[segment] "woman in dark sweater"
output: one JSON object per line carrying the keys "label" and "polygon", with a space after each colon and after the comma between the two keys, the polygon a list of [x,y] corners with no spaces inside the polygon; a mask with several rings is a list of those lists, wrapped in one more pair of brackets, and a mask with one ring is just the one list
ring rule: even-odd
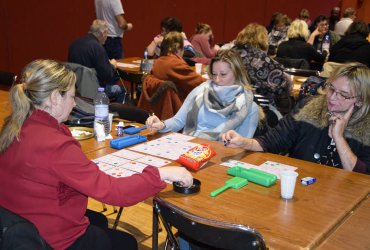
{"label": "woman in dark sweater", "polygon": [[288,36],[289,40],[284,42],[279,45],[277,53],[277,57],[285,58],[298,59],[304,59],[309,62],[323,63],[325,60],[325,53],[324,55],[316,51],[314,47],[310,44],[306,42],[307,37],[309,32],[307,24],[305,21],[297,19],[291,23],[290,27],[288,31]]}
{"label": "woman in dark sweater", "polygon": [[355,20],[349,27],[346,32],[344,37],[336,44],[331,48],[330,52],[329,61],[341,63],[348,62],[360,62],[365,64],[370,68],[370,44],[367,38],[369,34],[369,29],[367,25],[361,20]]}

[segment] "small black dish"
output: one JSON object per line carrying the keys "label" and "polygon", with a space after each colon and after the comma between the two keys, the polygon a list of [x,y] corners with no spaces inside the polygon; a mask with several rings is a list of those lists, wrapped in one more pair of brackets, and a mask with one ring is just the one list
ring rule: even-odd
{"label": "small black dish", "polygon": [[201,182],[197,179],[193,179],[193,185],[190,187],[184,187],[178,182],[173,182],[173,190],[176,192],[183,194],[192,194],[196,193],[200,191]]}

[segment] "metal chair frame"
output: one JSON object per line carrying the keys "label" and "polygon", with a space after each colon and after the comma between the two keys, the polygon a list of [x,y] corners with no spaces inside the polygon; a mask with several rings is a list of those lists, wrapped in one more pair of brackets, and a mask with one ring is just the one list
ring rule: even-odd
{"label": "metal chair frame", "polygon": [[167,233],[166,250],[169,245],[173,249],[180,249],[179,244],[171,229],[172,226],[178,230],[184,236],[210,248],[237,250],[242,249],[266,249],[266,247],[262,235],[254,229],[247,226],[228,223],[203,218],[183,210],[169,203],[158,196],[153,199],[153,236],[152,249],[157,250],[158,248],[158,228],[159,222],[158,217],[161,220]]}

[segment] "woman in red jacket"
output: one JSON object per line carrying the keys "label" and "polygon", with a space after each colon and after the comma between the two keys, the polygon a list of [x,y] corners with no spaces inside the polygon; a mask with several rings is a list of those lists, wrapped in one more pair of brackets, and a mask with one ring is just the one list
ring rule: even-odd
{"label": "woman in red jacket", "polygon": [[126,249],[137,249],[136,240],[129,234],[95,226],[90,224],[89,220],[85,215],[88,197],[110,204],[118,206],[129,206],[139,202],[157,193],[166,186],[164,180],[173,181],[179,181],[188,186],[192,184],[192,175],[182,167],[166,167],[158,169],[150,166],[146,167],[142,173],[123,178],[114,178],[100,171],[94,162],[89,160],[82,151],[79,143],[72,136],[69,130],[63,123],[68,117],[74,105],[76,75],[62,64],[49,60],[38,60],[27,65],[23,72],[22,84],[14,85],[10,91],[12,108],[13,112],[6,120],[5,124],[0,133],[0,205],[32,222],[36,226],[44,240],[54,249],[114,249],[118,247]]}

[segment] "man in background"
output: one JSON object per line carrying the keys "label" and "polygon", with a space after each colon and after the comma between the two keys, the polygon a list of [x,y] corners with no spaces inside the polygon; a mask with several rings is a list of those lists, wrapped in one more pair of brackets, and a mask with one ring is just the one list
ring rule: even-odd
{"label": "man in background", "polygon": [[344,34],[348,28],[356,18],[356,11],[352,8],[348,8],[344,10],[343,17],[339,20],[335,26],[334,32],[335,32],[341,36],[344,36]]}
{"label": "man in background", "polygon": [[118,63],[113,59],[109,60],[108,56],[103,46],[107,39],[108,30],[108,26],[106,22],[102,20],[96,19],[93,22],[87,35],[84,36],[73,41],[69,48],[68,55],[68,61],[70,62],[79,64],[89,68],[95,69],[100,86],[104,86],[106,94],[117,102],[123,102],[126,91],[122,86],[115,84],[115,69]]}
{"label": "man in background", "polygon": [[119,59],[124,57],[122,42],[122,39],[124,31],[130,31],[133,27],[132,23],[127,22],[124,17],[124,11],[122,5],[121,0],[95,0],[96,18],[107,21],[108,29],[108,36],[104,46],[110,59]]}
{"label": "man in background", "polygon": [[340,9],[337,5],[336,7],[334,7],[331,11],[329,18],[329,30],[334,31],[336,23],[339,21],[340,17]]}

